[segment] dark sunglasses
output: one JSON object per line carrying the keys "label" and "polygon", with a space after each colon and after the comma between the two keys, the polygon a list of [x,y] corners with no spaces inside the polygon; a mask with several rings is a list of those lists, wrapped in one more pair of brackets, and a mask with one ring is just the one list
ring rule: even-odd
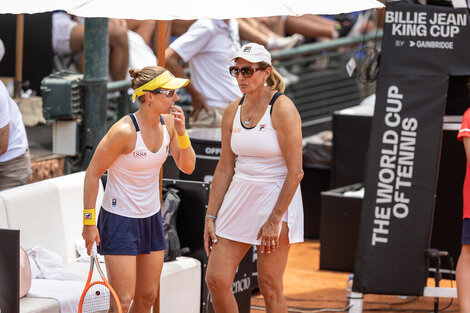
{"label": "dark sunglasses", "polygon": [[241,73],[243,77],[247,78],[251,77],[254,73],[254,72],[259,70],[263,70],[262,68],[244,67],[239,68],[234,66],[231,66],[229,69],[230,75],[236,78],[237,76],[238,78],[239,73]]}
{"label": "dark sunglasses", "polygon": [[176,90],[175,89],[169,90],[163,90],[158,89],[154,90],[141,90],[147,92],[151,92],[153,94],[164,94],[167,96],[165,97],[171,98],[176,94]]}

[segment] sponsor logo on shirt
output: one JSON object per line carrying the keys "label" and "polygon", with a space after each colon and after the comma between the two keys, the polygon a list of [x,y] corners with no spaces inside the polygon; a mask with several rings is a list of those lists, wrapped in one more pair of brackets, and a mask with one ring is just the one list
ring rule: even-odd
{"label": "sponsor logo on shirt", "polygon": [[232,133],[240,133],[241,132],[241,128],[234,128],[232,131]]}
{"label": "sponsor logo on shirt", "polygon": [[147,156],[147,152],[145,151],[133,151],[132,154],[134,158],[145,158]]}
{"label": "sponsor logo on shirt", "polygon": [[244,48],[243,51],[244,52],[250,52],[251,50],[251,46],[248,46]]}
{"label": "sponsor logo on shirt", "polygon": [[266,125],[264,124],[260,124],[259,130],[262,131],[266,131]]}
{"label": "sponsor logo on shirt", "polygon": [[166,145],[166,151],[168,154],[169,150],[169,145]]}
{"label": "sponsor logo on shirt", "polygon": [[117,202],[117,200],[116,199],[112,199],[112,206],[115,207]]}

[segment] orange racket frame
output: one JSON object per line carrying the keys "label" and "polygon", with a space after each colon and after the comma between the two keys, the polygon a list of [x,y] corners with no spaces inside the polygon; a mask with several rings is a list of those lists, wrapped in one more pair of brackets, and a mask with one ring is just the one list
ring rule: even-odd
{"label": "orange racket frame", "polygon": [[[99,264],[96,254],[92,252],[92,254],[90,257],[90,268],[89,273],[86,284],[81,296],[79,304],[78,313],[82,313],[82,308],[85,296],[88,290],[93,286],[99,284],[103,285],[110,290],[110,294],[114,297],[115,302],[117,311],[117,313],[122,313],[122,310],[119,299],[116,293],[106,278]],[[91,282],[93,274],[95,263],[100,276],[103,281],[97,281]],[[92,249],[95,250],[96,248]]]}

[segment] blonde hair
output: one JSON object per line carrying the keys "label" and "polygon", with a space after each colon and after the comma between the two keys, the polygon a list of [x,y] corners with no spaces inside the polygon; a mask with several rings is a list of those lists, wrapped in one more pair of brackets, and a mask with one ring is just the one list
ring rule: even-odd
{"label": "blonde hair", "polygon": [[[138,88],[152,80],[157,77],[161,74],[166,71],[166,69],[158,66],[149,66],[143,68],[139,70],[134,68],[130,68],[129,70],[129,74],[132,78],[131,82],[131,86],[134,90]],[[139,96],[141,97],[138,97],[140,103],[144,103],[144,96]]]}
{"label": "blonde hair", "polygon": [[276,90],[280,92],[284,92],[285,88],[285,84],[281,76],[273,66],[269,64],[264,62],[260,62],[259,64],[260,68],[264,70],[269,67],[271,68],[271,73],[269,77],[268,77],[266,81],[272,90]]}

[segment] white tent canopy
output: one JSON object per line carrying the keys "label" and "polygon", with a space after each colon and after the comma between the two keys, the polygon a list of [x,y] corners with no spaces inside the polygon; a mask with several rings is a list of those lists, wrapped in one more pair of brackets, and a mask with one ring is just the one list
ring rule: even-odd
{"label": "white tent canopy", "polygon": [[251,17],[270,16],[316,14],[337,14],[383,7],[383,4],[375,0],[330,0],[326,1],[320,0],[234,0],[230,1],[224,0],[178,0],[174,2],[155,0],[43,0],[18,0],[16,1],[4,1],[0,7],[0,13],[11,13],[15,14],[26,13],[38,13],[56,10],[65,10],[74,15],[85,17],[103,17],[116,18],[165,20],[180,19],[193,19],[204,18],[223,19],[237,17]]}

